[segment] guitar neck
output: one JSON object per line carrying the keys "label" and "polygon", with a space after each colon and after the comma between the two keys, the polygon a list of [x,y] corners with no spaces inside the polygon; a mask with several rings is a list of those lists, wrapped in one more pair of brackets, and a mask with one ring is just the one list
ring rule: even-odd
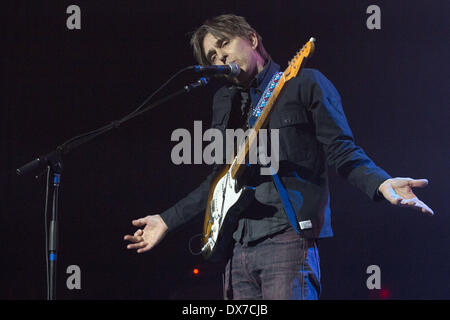
{"label": "guitar neck", "polygon": [[273,107],[280,93],[286,82],[287,82],[292,78],[296,76],[303,66],[306,59],[310,57],[314,51],[315,47],[314,43],[316,39],[312,38],[300,49],[294,57],[294,58],[289,61],[289,65],[283,73],[262,111],[255,124],[250,130],[247,139],[245,139],[243,146],[238,150],[238,154],[234,159],[231,165],[231,172],[232,178],[236,179],[243,175],[246,167],[246,160],[248,157],[250,151],[257,147],[257,138],[259,130],[267,125]]}
{"label": "guitar neck", "polygon": [[254,125],[251,129],[247,139],[245,139],[244,144],[238,151],[238,153],[232,164],[231,169],[231,174],[234,179],[238,178],[242,175],[245,170],[246,166],[245,161],[248,156],[249,152],[252,148],[256,147],[257,141],[257,136],[260,129],[265,127],[269,119],[270,114],[279,94],[284,86],[286,82],[284,74],[283,74],[273,92],[262,112]]}

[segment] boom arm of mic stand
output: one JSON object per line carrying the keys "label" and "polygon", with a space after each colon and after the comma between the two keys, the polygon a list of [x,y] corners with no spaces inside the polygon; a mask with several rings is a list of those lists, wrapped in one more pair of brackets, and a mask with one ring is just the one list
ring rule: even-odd
{"label": "boom arm of mic stand", "polygon": [[135,117],[180,95],[184,93],[188,93],[197,88],[208,85],[209,79],[202,76],[198,81],[188,84],[181,89],[150,105],[136,113],[116,121],[111,122],[110,124],[98,129],[87,135],[73,141],[69,143],[58,146],[55,150],[48,153],[46,155],[40,156],[36,159],[29,162],[17,169],[16,172],[19,175],[24,175],[28,173],[42,168],[48,165],[53,161],[61,156],[61,155],[66,154],[73,149],[91,140],[100,135],[120,126],[123,123]]}

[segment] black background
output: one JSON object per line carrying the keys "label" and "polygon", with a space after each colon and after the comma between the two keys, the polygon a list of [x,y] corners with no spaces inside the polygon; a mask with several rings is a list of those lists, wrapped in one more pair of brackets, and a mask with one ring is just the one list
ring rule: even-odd
{"label": "black background", "polygon": [[[429,179],[430,186],[415,193],[437,213],[433,218],[412,210],[394,207],[386,202],[375,203],[330,170],[331,207],[335,237],[320,241],[323,299],[446,299],[450,298],[449,279],[450,255],[448,195],[449,149],[448,137],[449,65],[449,1],[300,1],[12,1],[2,3],[2,99],[0,128],[1,242],[0,299],[46,299],[44,223],[45,177],[15,176],[15,169],[76,135],[99,127],[127,114],[179,69],[194,64],[188,34],[209,17],[224,13],[243,15],[262,36],[265,47],[282,68],[298,49],[313,35],[317,40],[316,52],[306,67],[317,68],[329,78],[340,92],[347,117],[357,142],[376,163],[394,176]],[[201,231],[203,214],[180,230],[167,236],[154,250],[142,255],[126,250],[122,235],[135,232],[130,220],[167,209],[199,184],[210,171],[206,165],[175,166],[171,161],[171,132],[177,128],[185,128],[193,132],[193,120],[202,120],[206,130],[211,118],[212,87],[175,99],[78,148],[65,157],[60,200],[60,227],[57,299],[221,299],[221,268],[189,253],[188,240]],[[382,290],[368,291],[366,268],[373,264],[380,266]],[[368,30],[366,9],[371,3],[381,7],[381,30]],[[76,3],[81,9],[81,30],[68,30],[66,7]],[[68,290],[66,269],[70,264],[81,267],[81,290]],[[164,96],[199,78],[191,73],[174,80],[158,97]],[[191,274],[194,267],[201,269],[198,276]]]}

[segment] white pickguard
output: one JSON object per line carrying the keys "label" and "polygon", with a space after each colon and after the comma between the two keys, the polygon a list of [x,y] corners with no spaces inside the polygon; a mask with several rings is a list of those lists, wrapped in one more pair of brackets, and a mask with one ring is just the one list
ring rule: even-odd
{"label": "white pickguard", "polygon": [[203,246],[202,251],[207,250],[211,250],[214,246],[217,240],[219,233],[228,211],[239,199],[243,191],[240,189],[237,193],[235,187],[237,183],[236,179],[232,179],[231,170],[232,166],[231,165],[228,171],[218,182],[213,192],[212,198],[210,202],[210,219],[213,219],[211,229],[207,243]]}

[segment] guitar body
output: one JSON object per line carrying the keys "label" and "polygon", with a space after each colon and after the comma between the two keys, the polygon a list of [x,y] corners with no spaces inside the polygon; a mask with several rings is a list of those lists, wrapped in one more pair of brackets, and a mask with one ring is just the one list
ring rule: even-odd
{"label": "guitar body", "polygon": [[209,260],[220,260],[227,256],[227,252],[230,246],[232,239],[232,235],[236,228],[239,214],[254,200],[254,190],[245,186],[241,187],[238,179],[233,178],[231,172],[231,165],[226,165],[216,176],[213,180],[208,199],[205,217],[203,233],[203,244],[202,253],[205,258]]}

